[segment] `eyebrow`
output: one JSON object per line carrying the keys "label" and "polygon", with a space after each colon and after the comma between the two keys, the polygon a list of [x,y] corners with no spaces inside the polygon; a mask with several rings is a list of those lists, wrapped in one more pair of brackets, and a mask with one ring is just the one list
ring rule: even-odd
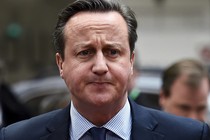
{"label": "eyebrow", "polygon": [[[122,44],[117,42],[106,41],[104,45],[105,46],[109,47],[112,48],[110,47],[124,48]],[[82,48],[80,47],[84,48],[87,48],[95,45],[89,41],[85,42],[80,42],[74,45],[74,46],[80,48],[78,47]]]}
{"label": "eyebrow", "polygon": [[112,42],[108,41],[107,40],[106,45],[110,47],[112,46],[116,47],[120,47],[120,49],[123,45],[122,44],[117,42]]}
{"label": "eyebrow", "polygon": [[90,46],[91,42],[90,44],[90,41],[85,41],[87,42],[80,42],[74,45],[76,47],[85,47]]}
{"label": "eyebrow", "polygon": [[184,104],[179,104],[175,106],[183,108],[187,109],[191,109],[191,106]]}

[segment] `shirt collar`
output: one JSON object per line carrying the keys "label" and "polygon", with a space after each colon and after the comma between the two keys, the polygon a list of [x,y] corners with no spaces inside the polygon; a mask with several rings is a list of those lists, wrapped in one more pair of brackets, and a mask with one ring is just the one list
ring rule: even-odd
{"label": "shirt collar", "polygon": [[94,125],[85,118],[80,114],[79,113],[74,106],[72,102],[71,103],[70,114],[71,118],[70,133],[70,135],[72,138],[77,140],[85,134],[83,133],[86,133],[89,129],[93,127]]}
{"label": "shirt collar", "polygon": [[102,127],[104,127],[111,131],[123,139],[129,140],[128,139],[130,138],[131,130],[131,125],[132,121],[130,105],[128,99],[127,100],[123,108],[109,121]]}
{"label": "shirt collar", "polygon": [[[105,125],[101,126],[111,131],[123,139],[129,139],[131,132],[131,124],[132,120],[130,108],[130,105],[127,98],[125,105],[110,121],[108,121]],[[90,122],[80,114],[79,113],[74,106],[72,102],[71,103],[70,114],[71,118],[70,133],[71,137],[75,139],[79,139],[81,137],[91,128],[95,126],[95,125]]]}

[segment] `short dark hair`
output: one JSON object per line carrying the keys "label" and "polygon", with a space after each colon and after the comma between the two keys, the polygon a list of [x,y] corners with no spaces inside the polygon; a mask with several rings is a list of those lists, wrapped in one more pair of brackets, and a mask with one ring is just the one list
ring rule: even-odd
{"label": "short dark hair", "polygon": [[137,22],[133,11],[127,6],[121,4],[116,0],[78,0],[64,8],[59,15],[58,19],[53,36],[54,40],[54,43],[56,52],[60,53],[62,58],[64,59],[64,47],[65,43],[63,31],[66,24],[71,17],[80,12],[86,11],[93,12],[104,12],[115,11],[119,13],[124,19],[126,22],[128,29],[128,37],[130,47],[130,51],[133,52],[135,48],[135,43],[137,39],[137,35],[136,31],[137,27]]}
{"label": "short dark hair", "polygon": [[187,78],[186,85],[190,87],[191,88],[197,88],[200,84],[202,79],[205,77],[209,80],[208,69],[200,62],[196,60],[192,59],[183,59],[173,64],[166,69],[165,70],[163,73],[162,78],[162,89],[164,96],[169,97],[171,88],[177,78],[182,75],[187,75]]}

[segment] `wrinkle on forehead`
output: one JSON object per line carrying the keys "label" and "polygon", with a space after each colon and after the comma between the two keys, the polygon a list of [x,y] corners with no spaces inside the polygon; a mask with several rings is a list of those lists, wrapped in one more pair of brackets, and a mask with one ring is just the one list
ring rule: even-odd
{"label": "wrinkle on forehead", "polygon": [[[118,21],[120,17],[124,22],[125,25],[126,23],[124,19],[118,12],[113,11],[111,12],[80,12],[74,15],[67,23],[70,22],[71,24],[73,23],[77,25],[83,24],[87,23],[88,25],[88,23],[105,24],[110,23],[112,25],[117,22],[116,18],[118,18]],[[85,15],[88,18],[84,18]],[[100,22],[103,20],[105,22]]]}
{"label": "wrinkle on forehead", "polygon": [[[69,39],[76,36],[86,35],[99,34],[107,33],[111,36],[116,38],[115,34],[119,36],[119,32],[120,34],[120,38],[125,37],[127,40],[128,36],[128,31],[126,23],[119,13],[115,12],[102,13],[84,12],[82,12],[75,15],[68,21],[66,25],[64,30],[65,38],[68,39]],[[120,22],[119,20],[119,16],[122,20]],[[85,15],[88,18],[84,18]]]}
{"label": "wrinkle on forehead", "polygon": [[86,32],[87,34],[87,31],[97,33],[95,34],[99,34],[105,31],[108,32],[107,28],[108,30],[108,27],[110,31],[110,29],[114,32],[110,32],[110,34],[115,32],[119,29],[116,29],[119,27],[115,26],[114,26],[110,24],[92,23],[91,25],[91,21],[89,22],[83,23],[79,23],[75,25],[71,25],[68,29],[68,26],[66,29],[66,33],[70,32],[75,34],[71,34],[73,35],[79,35],[84,33],[82,32]]}

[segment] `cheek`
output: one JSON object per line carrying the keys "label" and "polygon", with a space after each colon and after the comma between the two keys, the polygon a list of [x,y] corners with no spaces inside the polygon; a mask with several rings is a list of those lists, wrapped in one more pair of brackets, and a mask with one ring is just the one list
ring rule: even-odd
{"label": "cheek", "polygon": [[172,98],[170,97],[168,97],[165,102],[165,105],[167,109],[168,110],[172,112],[175,110],[176,110],[176,104]]}
{"label": "cheek", "polygon": [[130,67],[130,65],[126,64],[128,65],[124,65],[120,64],[122,65],[115,65],[110,67],[110,71],[113,77],[114,76],[117,80],[117,81],[121,83],[121,84],[125,84],[126,85],[131,77],[132,71]]}
{"label": "cheek", "polygon": [[71,79],[74,79],[74,74],[73,76],[72,71],[70,71],[64,70],[63,73],[63,78],[65,82],[69,89],[71,89],[73,82],[74,81],[76,81]]}
{"label": "cheek", "polygon": [[80,72],[82,71],[80,67],[81,67],[80,65],[76,65],[73,63],[68,62],[70,63],[65,63],[63,66],[63,78],[70,89],[72,86],[73,86],[77,85],[79,80],[82,76],[81,74],[85,72]]}

